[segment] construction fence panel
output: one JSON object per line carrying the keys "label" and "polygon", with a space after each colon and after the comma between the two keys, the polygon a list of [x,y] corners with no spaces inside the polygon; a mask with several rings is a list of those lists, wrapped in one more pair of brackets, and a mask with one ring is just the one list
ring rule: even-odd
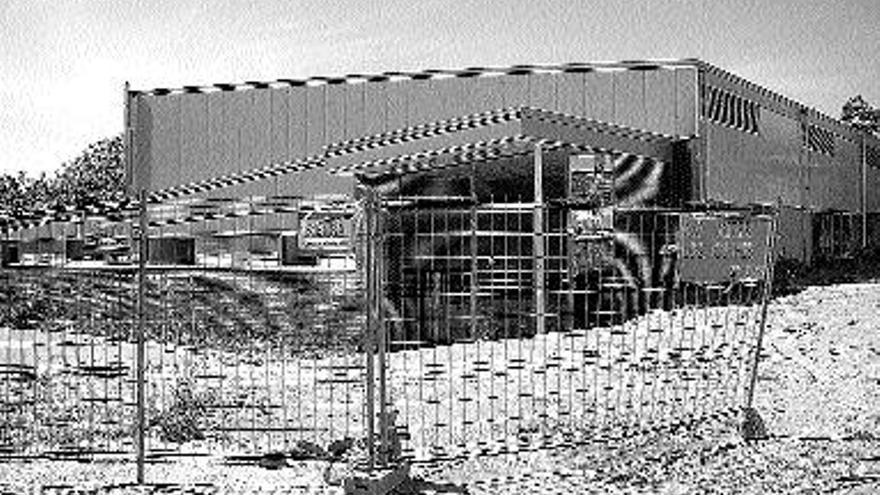
{"label": "construction fence panel", "polygon": [[[61,460],[125,459],[133,462],[108,473],[107,482],[131,482],[134,478],[134,418],[136,414],[136,336],[137,274],[135,266],[119,264],[117,247],[127,242],[129,228],[105,222],[88,221],[73,225],[52,224],[15,235],[6,235],[0,277],[0,461],[27,461],[39,458]],[[86,238],[102,237],[102,243],[89,244]],[[109,261],[94,261],[99,257]]]}
{"label": "construction fence panel", "polygon": [[375,213],[381,217],[381,295],[383,299],[387,378],[386,416],[396,419],[387,433],[398,439],[402,460],[421,463],[597,441],[613,441],[641,431],[669,428],[713,417],[731,417],[749,402],[749,382],[759,344],[769,267],[773,216],[738,212],[686,212],[659,209],[585,208],[559,202],[533,203],[533,197],[495,196],[484,202],[462,198],[387,197]]}
{"label": "construction fence panel", "polygon": [[[219,198],[215,196],[148,207],[144,277],[139,278],[139,217],[132,211],[124,223],[90,221],[71,228],[54,228],[59,237],[5,240],[0,286],[3,298],[0,331],[0,456],[4,461],[25,458],[74,458],[88,460],[110,455],[120,456],[133,470],[118,482],[134,481],[139,408],[145,416],[144,450],[146,482],[199,482],[199,471],[186,480],[156,479],[150,466],[182,456],[210,456],[221,462],[255,462],[271,454],[299,458],[329,458],[329,452],[356,463],[366,456],[364,335],[366,307],[361,254],[356,246],[364,244],[354,203],[323,198],[277,197]],[[138,403],[138,330],[143,327],[143,404]],[[143,294],[143,321],[138,320],[139,288]]]}

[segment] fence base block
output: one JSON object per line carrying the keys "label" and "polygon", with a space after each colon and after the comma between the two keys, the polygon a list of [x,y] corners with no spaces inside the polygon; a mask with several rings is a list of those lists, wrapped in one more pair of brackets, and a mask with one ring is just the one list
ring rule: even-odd
{"label": "fence base block", "polygon": [[741,425],[741,432],[743,439],[747,441],[764,440],[768,438],[765,424],[762,418],[756,409],[749,407],[745,407],[743,413],[743,421]]}
{"label": "fence base block", "polygon": [[389,493],[404,482],[409,479],[409,464],[401,464],[403,465],[382,469],[375,469],[371,471],[356,471],[353,476],[345,480],[344,487],[344,493],[347,495],[384,495]]}

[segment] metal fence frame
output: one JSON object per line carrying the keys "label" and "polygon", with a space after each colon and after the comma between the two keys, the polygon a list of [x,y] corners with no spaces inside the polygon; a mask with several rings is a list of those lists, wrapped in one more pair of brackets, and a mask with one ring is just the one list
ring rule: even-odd
{"label": "metal fence frame", "polygon": [[[386,243],[388,226],[383,197],[368,187],[363,202],[363,226],[358,236],[358,244],[363,250],[363,270],[366,293],[364,345],[362,362],[364,395],[361,412],[363,423],[364,466],[368,470],[413,462],[403,451],[413,432],[406,432],[408,415],[404,414],[400,425],[401,412],[395,403],[396,384],[395,363],[402,351],[394,347],[394,336],[389,335],[395,316],[389,314],[385,294],[389,262]],[[137,483],[145,483],[150,454],[146,433],[149,425],[148,408],[147,368],[149,364],[147,329],[150,324],[148,305],[150,277],[148,232],[153,228],[145,194],[141,192],[141,207],[132,219],[140,227],[134,230],[140,250],[137,267],[129,270],[131,277],[136,277],[136,291],[134,314],[128,321],[133,324],[136,366],[133,379],[135,387],[132,430]],[[535,299],[532,313],[535,318],[535,335],[558,335],[562,320],[550,330],[546,327],[547,316],[554,306],[545,304],[554,289],[541,282],[546,280],[549,238],[555,233],[543,229],[553,218],[539,195],[531,204],[522,204],[510,211],[533,218],[534,230],[531,243],[520,244],[519,251],[527,244],[534,259],[531,269],[540,274],[532,279],[534,286],[530,290]],[[740,370],[746,377],[744,404],[736,404],[751,409],[769,300],[776,218],[773,216],[764,281],[761,285],[759,328],[754,344],[750,346],[747,368]],[[546,448],[574,443],[594,441],[603,434],[591,429],[587,434],[524,444],[522,448]],[[479,205],[471,204],[464,207],[472,216],[461,224],[473,231],[469,256],[478,257],[477,232],[480,228]],[[477,264],[472,263],[469,282],[465,283],[469,305],[475,309],[479,302],[480,281]],[[473,378],[464,377],[459,390],[451,380],[450,398],[457,393],[467,393],[467,382]],[[467,455],[484,455],[517,449],[493,449],[488,447]],[[515,440],[519,431],[504,431]],[[476,329],[477,322],[473,318],[469,324],[472,330]]]}
{"label": "metal fence frame", "polygon": [[[688,304],[693,307],[694,314],[700,311],[708,313],[711,305],[727,304],[735,305],[735,300],[746,300],[746,304],[751,307],[749,321],[737,321],[734,325],[735,334],[731,338],[731,342],[724,342],[718,349],[736,344],[740,345],[739,353],[728,358],[736,369],[731,376],[726,376],[721,386],[724,395],[729,398],[725,408],[712,409],[714,402],[699,407],[695,404],[691,413],[681,414],[664,424],[646,425],[644,421],[639,420],[634,424],[626,425],[625,431],[631,432],[644,431],[648,429],[661,429],[680,424],[684,422],[697,420],[697,409],[700,409],[701,417],[709,416],[713,417],[721,415],[725,416],[735,415],[744,409],[751,409],[753,400],[757,374],[757,368],[760,357],[767,316],[767,309],[772,288],[772,267],[774,260],[776,225],[776,215],[772,211],[768,214],[765,207],[762,212],[753,215],[754,211],[748,214],[754,221],[766,224],[766,237],[757,241],[766,244],[759,252],[765,253],[765,258],[756,260],[763,268],[760,273],[760,278],[745,282],[747,289],[741,289],[749,292],[746,296],[742,293],[733,296],[721,292],[723,287],[708,285],[708,289],[685,288],[683,293],[678,296],[691,299],[690,303],[685,302],[681,307],[683,311],[687,311]],[[554,292],[551,287],[546,286],[545,261],[545,250],[548,245],[547,237],[548,233],[543,227],[548,217],[547,206],[540,201],[536,201],[529,204],[521,203],[517,212],[528,214],[538,223],[531,234],[534,241],[531,253],[533,260],[531,267],[535,274],[533,281],[534,285],[530,298],[534,299],[531,313],[534,318],[534,333],[529,332],[536,337],[548,335],[548,330],[546,325],[548,294]],[[478,441],[476,447],[470,450],[451,455],[440,454],[436,455],[430,454],[420,459],[415,459],[412,454],[403,453],[398,461],[406,464],[414,462],[419,463],[430,463],[447,459],[454,459],[474,455],[485,455],[538,448],[544,448],[582,442],[590,442],[609,434],[613,438],[620,438],[620,433],[612,433],[608,430],[592,430],[583,435],[563,435],[564,438],[551,439],[549,434],[546,438],[528,442],[517,446],[506,445],[499,448],[488,448],[489,441]],[[401,411],[401,404],[395,404],[394,389],[402,386],[395,385],[395,381],[393,369],[395,365],[387,356],[383,356],[380,361],[383,365],[388,367],[391,375],[388,379],[388,385],[393,391],[382,393],[382,397],[386,397],[387,393],[388,406],[395,415],[399,414],[404,417],[404,425],[390,425],[388,430],[382,428],[381,435],[384,441],[387,435],[397,435],[402,437],[405,442],[411,439],[414,433],[407,428],[407,418],[412,419],[407,412]],[[459,210],[465,211],[470,210],[471,220],[460,220],[455,224],[465,226],[470,225],[473,231],[471,243],[471,254],[472,260],[470,282],[464,282],[459,285],[470,292],[470,303],[471,310],[470,323],[471,329],[475,328],[473,309],[476,305],[474,299],[479,289],[479,277],[473,272],[476,268],[476,230],[478,206],[474,203],[470,207],[458,205]],[[379,291],[383,297],[387,297],[387,274],[382,271],[383,260],[379,260],[375,262],[378,268],[369,272],[373,276],[384,277],[378,288],[376,283],[369,283],[368,287],[372,290]],[[401,349],[412,343],[410,335],[405,334],[402,342],[396,342],[394,337],[389,335],[384,335],[389,352],[392,357],[402,353]],[[451,403],[466,388],[465,381],[469,379],[474,379],[479,373],[465,373],[462,377],[461,388],[450,379],[450,387],[455,387],[454,391],[450,389],[448,399]],[[411,316],[395,314],[386,324],[371,328],[381,329],[379,337],[393,331],[395,321],[411,320]],[[444,372],[437,370],[430,370],[420,369],[415,379],[410,372],[407,381],[418,380],[427,381]],[[374,213],[367,215],[372,217],[389,215],[382,201],[371,201],[367,206],[375,209]],[[450,423],[454,422],[452,410],[453,406],[449,405],[449,416],[440,421],[442,428],[450,427]],[[452,355],[450,350],[449,363],[443,363],[433,362],[428,364],[436,365],[441,369],[450,370],[454,367],[452,363]],[[560,318],[560,323],[554,326],[554,330],[550,332],[566,336],[564,324]],[[463,340],[463,345],[467,345],[469,341],[479,347],[479,339],[472,336]],[[474,369],[478,371],[486,371],[477,368],[487,365],[482,357],[475,362]],[[719,211],[715,212],[707,211],[703,215],[728,215],[730,211]],[[441,345],[446,349],[451,349],[455,342],[445,342]],[[476,399],[465,397],[459,397],[459,401],[473,401]],[[467,256],[468,247],[464,247],[460,253]],[[389,255],[386,248],[384,258],[392,258],[396,255]],[[694,401],[700,401],[699,390],[694,397]],[[451,435],[445,442],[452,443],[453,439]],[[399,199],[389,199],[392,203],[402,201]],[[679,210],[670,214],[686,214]],[[524,360],[514,365],[521,366],[525,364]],[[514,433],[509,432],[505,424],[505,433],[509,435]],[[612,288],[613,283],[608,283],[605,288]],[[546,367],[542,372],[545,377],[548,372]],[[386,417],[387,413],[383,411],[379,417]],[[620,326],[624,327],[628,324],[624,320]],[[425,428],[424,422],[419,422],[420,427]],[[467,427],[462,427],[462,431],[466,434]],[[467,416],[462,424],[468,424]],[[492,422],[494,418],[490,418],[483,420]],[[377,221],[380,226],[387,222]],[[725,338],[727,338],[727,327],[725,327]],[[549,362],[548,367],[557,365]],[[727,303],[720,302],[726,297]],[[381,379],[381,383],[386,383],[386,379]],[[545,383],[544,392],[548,391]],[[423,336],[419,331],[418,338]],[[420,388],[419,395],[424,393]],[[725,388],[731,388],[729,393]],[[435,347],[442,347],[439,343]],[[559,394],[559,390],[552,392]],[[476,398],[478,405],[480,398]],[[402,408],[409,408],[408,404]],[[713,328],[713,337],[716,332]],[[708,382],[704,387],[709,387]],[[537,417],[542,417],[540,412]],[[418,232],[414,235],[418,238]],[[438,235],[444,235],[441,231]],[[618,308],[611,311],[619,311]],[[708,390],[702,392],[708,394]],[[386,230],[383,234],[388,235]],[[715,302],[711,301],[714,296]],[[520,395],[524,392],[519,390]],[[376,299],[371,296],[371,300]],[[715,322],[713,326],[719,324]],[[416,200],[419,198],[410,198]]]}

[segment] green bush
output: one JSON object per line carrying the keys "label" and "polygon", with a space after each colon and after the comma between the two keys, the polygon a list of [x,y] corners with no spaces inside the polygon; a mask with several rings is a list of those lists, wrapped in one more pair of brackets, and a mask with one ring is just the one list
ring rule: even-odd
{"label": "green bush", "polygon": [[192,380],[179,377],[168,404],[154,405],[151,409],[149,417],[149,425],[151,429],[155,429],[160,441],[180,444],[206,438],[205,432],[211,428],[209,410],[220,401],[214,391],[197,391]]}

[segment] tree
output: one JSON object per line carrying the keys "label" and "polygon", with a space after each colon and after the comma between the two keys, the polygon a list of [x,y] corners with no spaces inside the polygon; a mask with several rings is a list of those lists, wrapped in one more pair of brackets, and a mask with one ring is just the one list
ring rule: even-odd
{"label": "tree", "polygon": [[123,161],[124,147],[121,135],[93,143],[79,156],[62,166],[53,179],[51,186],[57,205],[80,208],[108,201],[118,201],[125,195]]}
{"label": "tree", "polygon": [[80,209],[110,201],[121,201],[125,196],[123,161],[124,147],[121,135],[94,142],[77,157],[61,166],[53,175],[43,173],[36,178],[30,177],[22,171],[15,174],[0,174],[0,218],[12,219],[39,216],[41,210],[58,208],[71,209]]}
{"label": "tree", "polygon": [[875,108],[866,102],[860,94],[848,100],[843,106],[841,120],[842,120],[861,130],[880,134],[880,109]]}

